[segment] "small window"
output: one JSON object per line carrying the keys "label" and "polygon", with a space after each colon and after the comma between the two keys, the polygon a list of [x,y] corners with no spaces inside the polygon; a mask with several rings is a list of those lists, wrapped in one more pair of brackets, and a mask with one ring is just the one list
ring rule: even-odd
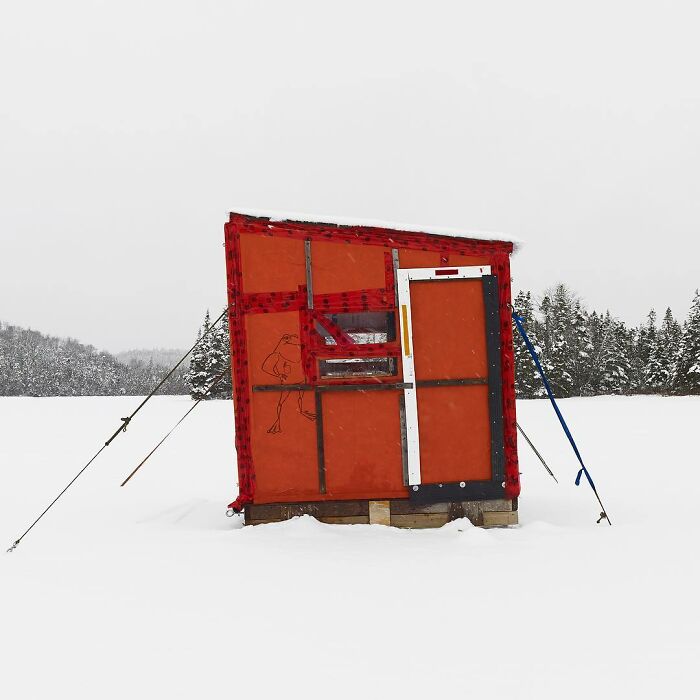
{"label": "small window", "polygon": [[[394,312],[381,312],[338,313],[324,314],[327,319],[344,333],[350,337],[355,344],[373,344],[391,342],[396,340],[396,333]],[[316,322],[316,330],[324,339],[325,345],[337,345],[336,340],[320,323]]]}
{"label": "small window", "polygon": [[379,357],[377,358],[343,358],[323,359],[319,361],[320,377],[325,378],[373,377],[378,376],[397,376],[397,361],[395,357]]}

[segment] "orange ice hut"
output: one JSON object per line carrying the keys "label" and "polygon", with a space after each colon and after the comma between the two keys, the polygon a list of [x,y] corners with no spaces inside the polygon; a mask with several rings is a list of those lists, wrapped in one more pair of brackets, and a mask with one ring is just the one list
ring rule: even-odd
{"label": "orange ice hut", "polygon": [[372,222],[352,222],[325,217],[231,212],[225,234],[239,493],[229,508],[244,513],[245,524],[270,523],[306,513],[328,523],[378,523],[402,527],[436,527],[465,516],[478,526],[517,524],[517,500],[520,490],[517,452],[510,272],[513,242],[502,236]]}

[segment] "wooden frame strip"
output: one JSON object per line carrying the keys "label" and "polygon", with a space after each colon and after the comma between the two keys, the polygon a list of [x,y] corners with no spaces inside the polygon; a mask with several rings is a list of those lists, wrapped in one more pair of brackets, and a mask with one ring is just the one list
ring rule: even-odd
{"label": "wooden frame strip", "polygon": [[316,432],[317,448],[318,477],[319,481],[319,491],[322,495],[326,493],[326,480],[325,457],[323,426],[323,415],[322,396],[319,391],[315,391]]}
{"label": "wooden frame strip", "polygon": [[489,384],[487,378],[476,377],[474,378],[452,379],[418,380],[415,383],[417,388],[443,387],[448,386],[460,386],[483,385]]}
{"label": "wooden frame strip", "polygon": [[314,307],[312,273],[311,248],[311,240],[308,239],[304,241],[305,257],[306,286],[307,290],[307,309],[313,309]]}

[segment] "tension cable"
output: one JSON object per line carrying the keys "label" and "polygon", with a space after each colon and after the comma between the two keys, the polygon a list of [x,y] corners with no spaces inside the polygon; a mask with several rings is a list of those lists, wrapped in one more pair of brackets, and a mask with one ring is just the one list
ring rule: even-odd
{"label": "tension cable", "polygon": [[516,422],[516,426],[518,430],[524,438],[546,470],[556,483],[558,483],[557,478],[549,467],[540,453],[529,438],[522,428],[518,422]]}
{"label": "tension cable", "polygon": [[157,450],[174,431],[201,402],[206,399],[211,392],[223,379],[231,369],[228,367],[218,375],[214,381],[208,388],[185,413],[170,430],[153,448],[139,464],[126,478],[120,485],[122,487],[126,485],[136,473]]}
{"label": "tension cable", "polygon": [[557,404],[550,385],[539,359],[537,353],[524,328],[522,319],[513,310],[512,317],[538,370],[548,395],[549,399],[567,437],[571,445],[581,467],[578,472],[574,483],[578,486],[580,483],[582,475],[584,474],[602,510],[598,522],[604,519],[611,525],[612,525],[590,474],[583,461],[577,446],[565,420]]}
{"label": "tension cable", "polygon": [[122,424],[107,440],[102,446],[53,500],[12,545],[6,552],[13,552],[23,539],[27,535],[95,460],[121,433],[126,432],[128,425],[135,416],[165,383],[190,354],[202,341],[222,320],[228,311],[228,306],[222,313],[162,379],[129,416],[121,418]]}

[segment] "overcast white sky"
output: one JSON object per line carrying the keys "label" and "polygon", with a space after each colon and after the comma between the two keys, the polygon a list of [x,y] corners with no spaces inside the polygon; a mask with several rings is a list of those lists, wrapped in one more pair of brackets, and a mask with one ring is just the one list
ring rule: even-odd
{"label": "overcast white sky", "polygon": [[234,206],[301,211],[508,232],[527,241],[513,262],[514,284],[538,291],[560,280],[570,283],[593,308],[609,308],[627,321],[641,321],[651,306],[684,315],[700,279],[700,54],[698,2],[539,2],[261,2],[2,2],[0,13],[0,319],[117,351],[133,347],[185,346],[191,343],[205,308],[225,304],[223,221]]}

